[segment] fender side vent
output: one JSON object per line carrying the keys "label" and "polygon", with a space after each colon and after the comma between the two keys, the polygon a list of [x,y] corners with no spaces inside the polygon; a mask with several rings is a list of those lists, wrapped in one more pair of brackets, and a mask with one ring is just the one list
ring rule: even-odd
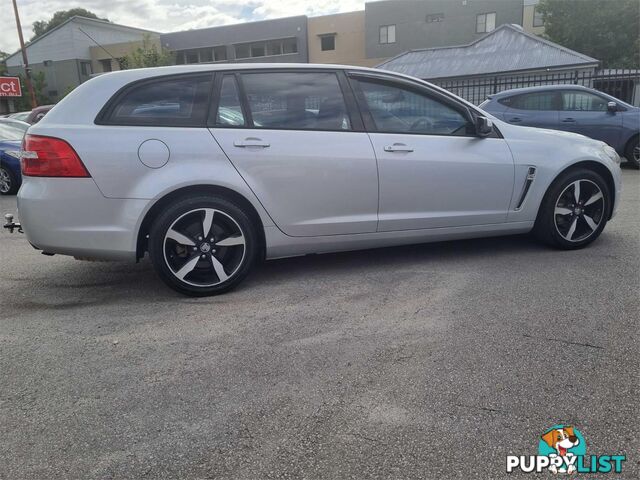
{"label": "fender side vent", "polygon": [[521,210],[524,203],[526,199],[531,186],[535,178],[536,171],[536,167],[529,167],[521,195],[520,196],[517,204],[515,208],[515,212]]}

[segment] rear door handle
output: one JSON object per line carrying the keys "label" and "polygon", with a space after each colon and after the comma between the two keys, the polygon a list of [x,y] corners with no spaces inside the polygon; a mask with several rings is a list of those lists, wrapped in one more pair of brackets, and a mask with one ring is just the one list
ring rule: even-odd
{"label": "rear door handle", "polygon": [[394,143],[393,145],[387,146],[384,147],[384,151],[387,152],[412,152],[415,150],[414,149],[404,144],[400,143]]}
{"label": "rear door handle", "polygon": [[518,117],[513,117],[508,120],[511,123],[517,123],[522,121],[522,119]]}
{"label": "rear door handle", "polygon": [[573,118],[568,117],[568,118],[561,119],[563,123],[574,123],[577,121]]}
{"label": "rear door handle", "polygon": [[259,138],[254,137],[250,137],[243,140],[234,141],[234,146],[239,148],[256,147],[265,148],[270,147],[270,143],[266,142]]}

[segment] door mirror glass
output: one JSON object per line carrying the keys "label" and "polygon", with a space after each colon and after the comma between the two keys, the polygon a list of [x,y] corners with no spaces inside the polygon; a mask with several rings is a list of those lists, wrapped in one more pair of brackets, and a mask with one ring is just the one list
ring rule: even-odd
{"label": "door mirror glass", "polygon": [[492,120],[486,117],[480,116],[476,118],[476,134],[481,137],[485,137],[491,135],[493,132],[493,124]]}
{"label": "door mirror glass", "polygon": [[615,112],[618,110],[618,106],[616,102],[612,101],[611,101],[607,103],[607,110],[610,112]]}

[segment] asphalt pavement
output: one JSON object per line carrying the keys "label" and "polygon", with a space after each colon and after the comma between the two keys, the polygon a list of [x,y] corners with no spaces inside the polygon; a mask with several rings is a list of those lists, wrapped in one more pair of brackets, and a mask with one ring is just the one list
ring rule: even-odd
{"label": "asphalt pavement", "polygon": [[[238,479],[300,478],[313,479],[505,478],[506,455],[536,455],[540,435],[553,424],[570,424],[582,431],[589,455],[627,454],[622,475],[608,478],[640,478],[639,345],[640,291],[640,171],[624,169],[624,191],[619,213],[592,247],[578,251],[556,251],[523,236],[461,241],[278,260],[264,263],[237,290],[219,297],[196,299],[180,296],[160,283],[147,260],[138,264],[81,262],[62,256],[46,257],[30,247],[23,236],[0,233],[0,479],[199,479],[203,478]],[[0,198],[2,213],[15,209],[15,197]]]}

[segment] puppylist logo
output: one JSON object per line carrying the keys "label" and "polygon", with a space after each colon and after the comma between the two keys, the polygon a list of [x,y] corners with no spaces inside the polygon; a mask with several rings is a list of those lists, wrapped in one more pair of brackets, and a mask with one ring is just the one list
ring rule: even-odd
{"label": "puppylist logo", "polygon": [[621,473],[622,465],[626,458],[623,454],[614,455],[586,456],[586,443],[580,431],[573,426],[563,425],[555,425],[540,436],[538,447],[538,455],[507,456],[506,465],[507,474],[518,470],[526,473],[547,471],[557,474],[596,473]]}

